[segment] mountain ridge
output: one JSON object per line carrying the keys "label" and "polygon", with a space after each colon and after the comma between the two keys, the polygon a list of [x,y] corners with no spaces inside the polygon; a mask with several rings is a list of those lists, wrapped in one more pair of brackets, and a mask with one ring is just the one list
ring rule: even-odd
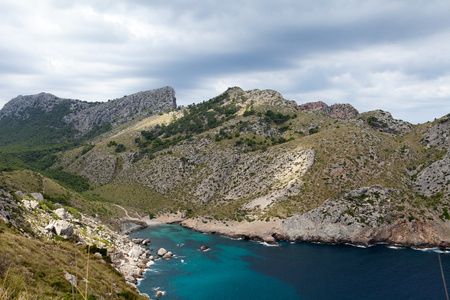
{"label": "mountain ridge", "polygon": [[[292,240],[330,241],[329,236],[337,233],[329,227],[338,222],[341,229],[352,225],[355,230],[347,232],[341,242],[368,243],[385,242],[427,245],[450,245],[449,215],[450,203],[448,192],[450,177],[448,166],[449,124],[447,115],[430,123],[415,125],[393,118],[389,112],[378,110],[360,113],[349,104],[336,104],[329,106],[321,101],[299,105],[294,101],[284,99],[278,92],[271,90],[255,90],[245,91],[238,87],[234,87],[207,101],[147,116],[143,111],[128,115],[136,120],[133,124],[125,122],[111,134],[103,135],[90,144],[60,152],[50,169],[56,169],[88,179],[92,187],[82,193],[90,197],[99,197],[133,209],[141,213],[155,216],[178,212],[184,219],[202,222],[260,222],[275,220],[287,221],[288,226],[279,221],[277,236]],[[413,241],[414,230],[420,227],[436,231],[432,240]],[[381,227],[384,234],[404,223],[402,234],[411,237],[404,240],[398,237],[390,240],[385,235],[376,233]],[[311,219],[317,220],[320,232],[308,231]],[[329,209],[329,202],[339,205],[339,209]],[[385,207],[386,203],[396,212],[392,214]],[[361,239],[361,234],[378,238]],[[92,115],[98,113],[94,105]]]}

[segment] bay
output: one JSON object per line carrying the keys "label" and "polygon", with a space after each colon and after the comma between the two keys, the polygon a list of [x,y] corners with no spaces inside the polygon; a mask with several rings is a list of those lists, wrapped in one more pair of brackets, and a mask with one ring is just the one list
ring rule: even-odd
{"label": "bay", "polygon": [[[292,243],[284,242],[277,246],[269,246],[256,242],[241,240],[234,240],[217,235],[206,235],[175,225],[157,225],[132,233],[131,238],[150,238],[154,254],[161,246],[176,255],[170,260],[155,260],[145,274],[145,278],[138,284],[138,289],[154,298],[156,289],[166,292],[160,299],[446,299],[437,253],[433,251],[421,251],[410,249],[392,249],[382,245],[366,248],[343,245],[328,245],[305,243]],[[440,254],[445,276],[450,277],[450,255]],[[211,248],[204,252],[198,250],[204,244]],[[445,280],[449,287],[450,281]]]}

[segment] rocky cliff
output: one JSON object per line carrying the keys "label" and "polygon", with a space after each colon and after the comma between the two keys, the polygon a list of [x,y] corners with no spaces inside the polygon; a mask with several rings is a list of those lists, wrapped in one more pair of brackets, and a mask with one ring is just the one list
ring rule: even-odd
{"label": "rocky cliff", "polygon": [[83,134],[88,132],[97,126],[103,123],[108,123],[115,127],[133,119],[161,112],[167,109],[177,108],[175,93],[172,87],[163,87],[163,88],[137,93],[115,100],[110,101],[89,107],[83,110],[75,110],[70,114],[63,117],[67,124],[73,124],[74,128]]}
{"label": "rocky cliff", "polygon": [[[0,112],[0,125],[11,133],[13,131],[18,137],[40,126],[34,135],[61,135],[60,142],[84,135],[103,126],[102,130],[111,129],[136,118],[140,118],[176,107],[175,91],[170,86],[157,89],[141,92],[106,102],[91,102],[69,99],[63,99],[47,93],[42,93],[35,95],[19,96],[6,103]],[[4,137],[1,132],[0,141]],[[40,141],[34,141],[35,145]],[[13,143],[8,140],[8,144]]]}

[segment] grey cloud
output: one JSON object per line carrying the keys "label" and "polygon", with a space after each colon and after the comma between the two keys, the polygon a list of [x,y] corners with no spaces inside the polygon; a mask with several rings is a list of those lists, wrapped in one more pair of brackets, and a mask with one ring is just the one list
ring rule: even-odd
{"label": "grey cloud", "polygon": [[[194,93],[213,95],[217,92],[215,82],[243,85],[258,84],[247,88],[269,88],[278,90],[287,97],[300,101],[316,97],[352,102],[359,109],[374,109],[388,97],[395,110],[413,95],[427,95],[420,89],[437,89],[448,76],[450,20],[446,14],[450,9],[450,2],[446,0],[374,1],[254,1],[250,0],[210,1],[158,1],[154,0],[122,1],[105,0],[89,1],[42,0],[36,8],[42,19],[50,20],[51,27],[43,29],[38,21],[33,29],[32,25],[37,13],[22,4],[0,4],[1,11],[7,16],[0,23],[0,38],[0,71],[7,85],[2,87],[0,94],[0,105],[19,94],[34,91],[60,92],[72,95],[85,95],[93,99],[105,99],[117,90],[117,97],[136,91],[172,84],[184,103],[206,100]],[[438,99],[430,105],[447,105],[450,101],[450,92],[430,95]],[[414,96],[421,100],[414,104],[418,110],[421,103],[428,103],[424,96]],[[413,108],[402,110],[417,118]],[[271,80],[278,74],[281,80]]]}

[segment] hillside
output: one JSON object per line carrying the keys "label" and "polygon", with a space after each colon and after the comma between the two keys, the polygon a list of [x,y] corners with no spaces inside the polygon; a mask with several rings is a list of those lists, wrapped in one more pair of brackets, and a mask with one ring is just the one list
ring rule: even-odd
{"label": "hillside", "polygon": [[35,299],[36,297],[48,299],[72,299],[73,295],[78,299],[142,299],[136,289],[132,287],[145,264],[145,260],[131,257],[133,251],[147,255],[144,249],[138,251],[130,244],[128,236],[123,236],[113,231],[96,219],[79,211],[93,212],[99,209],[105,212],[112,211],[116,217],[121,215],[121,210],[109,203],[86,203],[85,199],[37,173],[26,171],[15,171],[0,173],[0,295],[2,299]]}
{"label": "hillside", "polygon": [[[280,239],[362,244],[386,243],[419,246],[450,246],[449,207],[449,115],[425,124],[415,125],[393,118],[389,112],[379,110],[361,113],[349,104],[334,104],[330,106],[322,102],[300,104],[283,98],[278,92],[270,90],[255,90],[247,91],[234,87],[207,101],[185,107],[173,108],[173,96],[165,103],[171,103],[173,109],[148,116],[142,111],[130,110],[129,116],[116,124],[114,129],[81,146],[73,145],[58,152],[42,153],[33,165],[28,160],[25,166],[36,166],[66,184],[74,183],[84,197],[119,204],[141,216],[146,215],[166,220],[178,220],[183,224],[203,231],[245,235],[257,239],[271,240]],[[93,120],[102,115],[95,104],[89,104]],[[111,112],[121,107],[126,110],[125,102],[113,102]],[[98,212],[106,220],[114,217]],[[263,224],[271,224],[270,230]],[[22,157],[14,153],[13,158]]]}
{"label": "hillside", "polygon": [[[379,110],[361,114],[348,104],[328,105],[320,102],[298,105],[293,101],[286,100],[276,91],[244,91],[239,88],[231,88],[216,98],[164,114],[150,117],[98,142],[86,153],[80,148],[61,153],[56,164],[67,172],[87,177],[94,187],[85,194],[103,198],[131,207],[140,212],[154,216],[164,213],[182,212],[184,219],[197,219],[199,223],[222,222],[224,227],[231,222],[246,222],[280,220],[277,236],[284,239],[344,242],[366,244],[385,242],[412,245],[448,245],[450,238],[448,223],[448,142],[445,137],[449,132],[447,116],[428,124],[414,125],[395,119],[387,112]],[[404,236],[419,230],[430,230],[433,234],[425,235],[416,240]],[[320,232],[312,232],[301,217],[309,219]],[[336,231],[347,230],[349,225],[355,227],[340,238]],[[339,204],[340,209],[328,210],[329,203]],[[391,232],[404,227],[397,236]],[[332,230],[328,227],[337,223],[338,227]],[[361,233],[369,238],[360,239]],[[374,234],[379,229],[384,234]]]}
{"label": "hillside", "polygon": [[0,111],[0,149],[10,152],[16,150],[26,148],[35,148],[39,146],[49,147],[70,142],[79,142],[81,138],[87,139],[110,130],[137,117],[146,116],[176,107],[175,92],[170,86],[158,89],[134,94],[106,102],[91,102],[69,99],[63,99],[47,93],[25,96],[20,95],[7,103]]}

